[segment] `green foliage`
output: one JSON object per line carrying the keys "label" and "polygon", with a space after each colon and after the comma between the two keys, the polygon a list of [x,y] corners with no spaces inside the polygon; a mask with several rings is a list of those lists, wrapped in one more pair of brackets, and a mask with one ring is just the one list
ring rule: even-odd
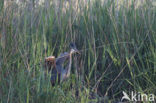
{"label": "green foliage", "polygon": [[[69,3],[69,8],[65,8],[64,1],[60,4],[58,9],[56,5],[52,4],[48,0],[42,5],[34,5],[34,0],[32,4],[30,1],[23,3],[23,7],[18,6],[13,4],[13,6],[5,8],[2,0],[0,3],[0,78],[0,102],[5,103],[9,102],[10,103],[52,103],[58,102],[63,103],[65,102],[70,103],[80,102],[84,103],[93,102],[104,102],[108,103],[114,101],[120,101],[122,96],[122,91],[136,91],[146,93],[151,93],[156,94],[156,49],[156,8],[151,2],[146,0],[145,3],[136,6],[135,1],[132,1],[117,2],[113,0],[104,0],[104,2],[97,0],[91,1],[84,3],[79,1],[77,4],[74,2]],[[70,42],[75,42],[82,55],[78,56],[76,61],[73,59],[72,74],[69,79],[62,84],[51,88],[50,79],[50,74],[44,72],[44,58],[47,56],[53,55],[57,57],[61,53],[69,50],[68,46]]]}

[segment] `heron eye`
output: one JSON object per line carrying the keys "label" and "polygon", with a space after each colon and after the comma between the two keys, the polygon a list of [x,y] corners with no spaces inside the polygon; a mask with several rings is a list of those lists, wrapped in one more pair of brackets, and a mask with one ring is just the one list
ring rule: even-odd
{"label": "heron eye", "polygon": [[76,48],[76,45],[74,43],[70,43],[70,48]]}

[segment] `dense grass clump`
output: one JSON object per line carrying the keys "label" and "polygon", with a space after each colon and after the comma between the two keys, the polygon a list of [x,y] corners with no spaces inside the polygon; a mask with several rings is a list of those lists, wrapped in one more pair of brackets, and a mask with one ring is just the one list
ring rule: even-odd
{"label": "dense grass clump", "polygon": [[[150,93],[156,94],[156,17],[156,6],[154,1],[150,0],[144,0],[140,4],[139,0],[129,0],[125,1],[119,0],[93,0],[86,2],[82,0],[69,1],[61,0],[57,2],[54,0],[46,0],[41,4],[36,3],[39,0],[28,0],[18,4],[12,1],[6,4],[5,1],[1,0],[0,3],[0,102],[3,103],[30,103],[57,103],[72,102],[72,103],[104,102],[108,103],[120,101],[122,96],[122,90],[128,93],[131,91],[136,91],[141,93],[152,94]],[[51,87],[50,80],[50,74],[44,72],[44,58],[51,55],[58,56],[63,52],[70,50],[68,46],[70,42],[75,42],[82,55],[74,55],[73,58],[72,73],[69,79],[62,84]]]}

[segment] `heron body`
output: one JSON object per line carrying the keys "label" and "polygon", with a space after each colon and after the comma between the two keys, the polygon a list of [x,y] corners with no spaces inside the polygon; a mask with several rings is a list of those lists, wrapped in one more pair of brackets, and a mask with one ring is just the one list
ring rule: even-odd
{"label": "heron body", "polygon": [[[53,87],[54,85],[57,83],[55,82],[60,83],[67,79],[70,75],[71,68],[72,62],[72,54],[76,53],[77,52],[79,53],[77,49],[76,48],[75,44],[71,43],[70,45],[71,49],[69,53],[67,52],[63,53],[57,58],[54,60],[53,58],[53,64],[54,64],[52,69],[51,72],[51,83]],[[65,61],[68,61],[68,63],[66,67],[63,67],[63,65]]]}

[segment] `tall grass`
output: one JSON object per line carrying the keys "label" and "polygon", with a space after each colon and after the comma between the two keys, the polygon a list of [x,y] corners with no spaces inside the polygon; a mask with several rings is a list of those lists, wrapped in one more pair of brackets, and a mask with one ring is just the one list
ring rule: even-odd
{"label": "tall grass", "polygon": [[[31,103],[36,103],[73,102],[71,103],[80,102],[84,103],[93,102],[116,102],[121,100],[122,95],[122,91],[137,91],[143,93],[151,93],[156,94],[156,18],[156,8],[152,1],[145,1],[137,6],[135,0],[121,2],[112,0],[102,2],[98,0],[86,2],[80,1],[74,2],[74,1],[62,1],[57,6],[53,3],[51,4],[49,0],[47,0],[41,5],[34,5],[35,1],[31,0],[22,4],[23,7],[19,6],[15,3],[13,3],[5,7],[4,2],[0,2],[0,82],[0,103],[24,103],[22,102]],[[51,88],[50,79],[50,74],[45,75],[44,68],[44,58],[47,56],[53,55],[57,57],[61,52],[70,51],[68,46],[70,42],[75,42],[81,53],[80,57],[75,54],[72,67],[72,73],[69,79],[62,84]]]}

